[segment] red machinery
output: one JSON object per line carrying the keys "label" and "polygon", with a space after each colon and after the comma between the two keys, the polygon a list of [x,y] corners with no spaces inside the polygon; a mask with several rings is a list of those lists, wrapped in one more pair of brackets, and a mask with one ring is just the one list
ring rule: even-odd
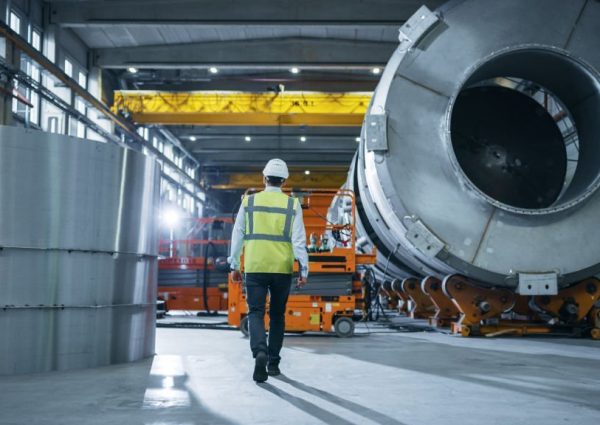
{"label": "red machinery", "polygon": [[211,312],[227,310],[227,293],[228,267],[226,260],[229,250],[233,219],[220,217],[218,218],[201,218],[185,220],[191,225],[186,235],[187,239],[170,239],[160,241],[159,252],[162,257],[159,261],[158,292],[159,299],[164,300],[166,304],[166,310],[204,310]]}

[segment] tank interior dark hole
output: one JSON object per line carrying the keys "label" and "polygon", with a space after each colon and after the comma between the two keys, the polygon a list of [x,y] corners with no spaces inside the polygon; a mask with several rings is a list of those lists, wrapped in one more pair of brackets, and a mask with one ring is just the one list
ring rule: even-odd
{"label": "tank interior dark hole", "polygon": [[451,123],[452,141],[455,154],[459,164],[470,181],[481,191],[497,201],[514,207],[528,209],[540,209],[549,207],[558,200],[565,187],[568,159],[564,136],[553,115],[531,96],[523,92],[502,86],[479,85],[465,88],[459,95],[454,106]]}

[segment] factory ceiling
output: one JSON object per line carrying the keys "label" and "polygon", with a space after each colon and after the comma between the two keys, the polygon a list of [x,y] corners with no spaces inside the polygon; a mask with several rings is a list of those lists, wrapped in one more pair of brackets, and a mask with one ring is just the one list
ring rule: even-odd
{"label": "factory ceiling", "polygon": [[[375,89],[381,71],[398,43],[398,28],[424,3],[433,8],[440,6],[445,0],[376,0],[360,1],[338,0],[254,0],[143,0],[62,0],[48,2],[47,14],[51,23],[74,31],[91,50],[90,61],[103,69],[108,82],[117,90],[281,92],[286,91],[369,92]],[[206,173],[252,171],[269,158],[277,155],[290,162],[293,167],[345,173],[356,146],[360,127],[280,127],[177,125],[168,128],[198,160]]]}

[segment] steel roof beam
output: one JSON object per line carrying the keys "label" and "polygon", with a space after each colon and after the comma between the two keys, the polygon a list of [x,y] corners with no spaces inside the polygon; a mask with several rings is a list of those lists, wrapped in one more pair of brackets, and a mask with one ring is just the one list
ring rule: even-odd
{"label": "steel roof beam", "polygon": [[93,53],[94,64],[103,68],[126,68],[132,66],[139,68],[188,68],[212,66],[275,67],[301,66],[326,67],[354,66],[359,65],[366,67],[385,64],[398,44],[377,42],[328,39],[289,38],[285,39],[272,39],[192,43],[134,47],[123,47],[95,49]]}
{"label": "steel roof beam", "polygon": [[67,27],[78,27],[124,25],[130,26],[135,25],[226,25],[263,26],[274,25],[318,26],[368,26],[397,25],[406,21],[423,3],[434,10],[446,0],[377,0],[359,1],[337,0],[307,0],[303,1],[291,0],[253,0],[250,4],[245,0],[208,0],[200,2],[195,0],[124,0],[109,2],[96,0],[83,2],[61,1],[51,1],[49,8],[49,18],[51,23]]}

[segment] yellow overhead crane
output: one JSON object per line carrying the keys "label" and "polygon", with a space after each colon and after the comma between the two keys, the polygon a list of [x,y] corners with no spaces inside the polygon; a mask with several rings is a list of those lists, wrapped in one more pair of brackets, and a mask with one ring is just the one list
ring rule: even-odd
{"label": "yellow overhead crane", "polygon": [[188,92],[134,91],[115,91],[114,98],[113,112],[130,114],[134,122],[141,124],[237,126],[337,126],[360,127],[372,96],[370,92],[324,93],[326,92],[270,92],[262,93],[215,91]]}
{"label": "yellow overhead crane", "polygon": [[[291,173],[290,177],[286,182],[286,187],[293,188],[299,188],[308,187],[316,189],[321,189],[333,187],[341,187],[345,182],[347,178],[347,170],[343,170],[336,171],[332,170],[322,171],[313,171],[309,176],[299,171]],[[235,173],[224,176],[222,180],[215,184],[211,184],[210,188],[219,190],[246,189],[249,187],[259,187],[263,185],[262,176],[260,172],[254,173]]]}

